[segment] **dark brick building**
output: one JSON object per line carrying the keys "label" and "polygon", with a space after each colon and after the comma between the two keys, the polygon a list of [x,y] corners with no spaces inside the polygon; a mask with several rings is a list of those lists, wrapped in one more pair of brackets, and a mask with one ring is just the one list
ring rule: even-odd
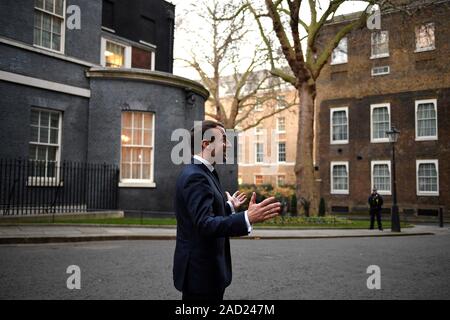
{"label": "dark brick building", "polygon": [[[116,180],[98,179],[92,184],[100,195],[85,189],[84,184],[53,169],[66,161],[88,164],[108,164],[119,168],[118,181],[114,186],[118,197],[112,207],[128,212],[173,213],[173,193],[176,176],[182,167],[171,162],[171,149],[177,143],[171,141],[171,133],[177,128],[191,128],[194,120],[202,120],[204,116],[204,102],[210,93],[199,83],[172,75],[173,49],[174,5],[162,0],[1,0],[0,5],[0,159],[21,159],[36,165],[38,169],[16,174],[12,167],[0,162],[0,214],[10,213],[10,209],[20,205],[36,210],[33,196],[39,194],[47,213],[59,203],[69,211],[74,205],[87,209],[105,209],[98,206],[91,207],[84,196],[73,199],[74,192],[86,194],[90,199],[108,195],[107,187]],[[70,205],[65,204],[62,194],[72,198]],[[77,13],[80,23],[76,28]]]}
{"label": "dark brick building", "polygon": [[[392,183],[391,144],[384,132],[394,126],[401,132],[396,147],[397,194],[400,212],[407,215],[436,215],[438,207],[444,207],[447,214],[450,207],[450,8],[449,1],[441,1],[437,4],[412,11],[412,16],[400,11],[387,12],[382,15],[381,30],[370,30],[366,28],[353,32],[343,39],[324,68],[318,82],[317,113],[317,147],[318,183],[329,210],[333,212],[355,212],[367,210],[367,199],[374,185],[384,195],[386,212],[391,207]],[[339,17],[327,25],[321,38],[323,42],[353,17]]]}

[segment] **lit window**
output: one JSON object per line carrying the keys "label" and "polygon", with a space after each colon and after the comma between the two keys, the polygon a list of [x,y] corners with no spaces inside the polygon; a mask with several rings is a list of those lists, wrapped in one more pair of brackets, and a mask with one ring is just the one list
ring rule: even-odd
{"label": "lit window", "polygon": [[64,0],[35,0],[34,21],[34,45],[59,52],[64,52],[63,48],[64,20],[64,11],[65,4]]}
{"label": "lit window", "polygon": [[340,41],[337,47],[332,51],[331,60],[331,64],[338,64],[347,63],[348,61],[348,44],[347,37],[343,37]]}
{"label": "lit window", "polygon": [[261,175],[255,175],[255,183],[256,185],[260,185],[263,184],[264,180],[263,182],[263,176]]}
{"label": "lit window", "polygon": [[52,178],[56,178],[56,167],[60,159],[60,142],[61,120],[61,112],[50,111],[39,109],[31,109],[31,121],[30,121],[31,137],[29,144],[29,158],[32,170],[29,176],[37,177]]}
{"label": "lit window", "polygon": [[384,194],[389,195],[391,194],[391,178],[390,161],[371,161],[372,185],[372,190],[375,186],[380,194]]}
{"label": "lit window", "polygon": [[348,172],[348,162],[331,162],[331,194],[349,194],[349,186],[348,181],[349,177]]}
{"label": "lit window", "polygon": [[428,195],[435,196],[439,195],[439,183],[438,164],[438,160],[416,160],[417,190],[417,195]]}
{"label": "lit window", "polygon": [[286,143],[284,142],[279,142],[278,145],[278,162],[286,162]]}
{"label": "lit window", "polygon": [[437,106],[436,99],[432,99],[430,100],[422,100],[416,101],[416,108],[415,112],[416,114],[416,140],[437,140]]}
{"label": "lit window", "polygon": [[371,58],[380,58],[389,56],[389,36],[388,31],[379,31],[375,32],[372,32],[371,37]]}
{"label": "lit window", "polygon": [[280,95],[276,97],[276,109],[278,110],[285,109],[287,107],[287,103],[284,96],[282,95]]}
{"label": "lit window", "polygon": [[116,68],[131,68],[131,47],[102,38],[102,51],[101,62],[102,66]]}
{"label": "lit window", "polygon": [[264,147],[263,143],[256,143],[255,146],[255,162],[258,163],[262,163],[264,160]]}
{"label": "lit window", "polygon": [[435,27],[434,23],[428,23],[423,25],[416,27],[415,31],[416,45],[416,52],[434,50],[435,48]]}
{"label": "lit window", "polygon": [[277,132],[280,133],[284,133],[286,130],[285,121],[285,117],[281,117],[277,118]]}
{"label": "lit window", "polygon": [[348,143],[348,107],[341,108],[334,108],[330,109],[330,125],[331,123],[330,132],[331,144],[335,144]]}
{"label": "lit window", "polygon": [[127,112],[122,112],[122,119],[121,140],[122,144],[121,151],[121,182],[153,183],[153,161],[154,129],[154,114],[147,112]]}
{"label": "lit window", "polygon": [[375,105],[371,105],[371,142],[389,142],[389,139],[385,131],[389,131],[391,126],[390,117],[390,104],[377,104]]}

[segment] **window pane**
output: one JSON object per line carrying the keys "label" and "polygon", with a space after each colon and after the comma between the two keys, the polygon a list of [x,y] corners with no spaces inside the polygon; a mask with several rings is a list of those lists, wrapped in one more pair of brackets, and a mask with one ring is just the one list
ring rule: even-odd
{"label": "window pane", "polygon": [[52,32],[55,34],[60,35],[61,33],[61,19],[56,17],[53,17],[52,20]]}
{"label": "window pane", "polygon": [[347,140],[347,114],[345,110],[340,110],[342,111],[334,111],[332,114],[332,140],[334,141]]}
{"label": "window pane", "polygon": [[134,119],[133,126],[135,129],[139,129],[142,128],[142,120],[143,116],[142,113],[139,113],[135,112],[134,114],[133,112]]}
{"label": "window pane", "polygon": [[55,147],[47,147],[48,151],[48,156],[47,160],[50,161],[56,162],[57,158],[56,160],[56,154],[57,148]]}
{"label": "window pane", "polygon": [[47,14],[43,14],[43,23],[42,27],[44,31],[52,31],[52,25],[51,27],[52,22],[52,18],[51,15]]}
{"label": "window pane", "polygon": [[43,9],[44,7],[43,8],[44,4],[44,1],[42,0],[35,0],[35,7]]}
{"label": "window pane", "polygon": [[49,143],[48,130],[48,128],[44,127],[40,127],[40,137],[39,142],[44,143]]}
{"label": "window pane", "polygon": [[54,0],[43,0],[45,1],[45,5],[44,9],[51,12],[54,12]]}
{"label": "window pane", "polygon": [[372,56],[386,55],[389,53],[388,40],[389,42],[388,31],[379,31],[377,32],[373,32],[372,35]]}
{"label": "window pane", "polygon": [[145,150],[144,148],[142,152],[143,158],[143,162],[149,163],[150,161],[151,163],[151,149],[149,148],[145,148]]}
{"label": "window pane", "polygon": [[143,114],[144,116],[144,128],[147,129],[152,129],[152,114],[151,114],[147,112]]}
{"label": "window pane", "polygon": [[346,166],[344,165],[334,165],[333,168],[333,189],[337,191],[347,191],[348,189],[348,180]]}
{"label": "window pane", "polygon": [[150,179],[150,166],[151,168],[150,164],[143,164],[142,169],[143,170],[143,174],[142,179]]}
{"label": "window pane", "polygon": [[131,140],[132,136],[132,130],[130,129],[122,129],[122,133],[121,137],[122,145],[128,145],[132,144]]}
{"label": "window pane", "polygon": [[152,130],[144,130],[144,145],[147,146],[152,146]]}
{"label": "window pane", "polygon": [[51,47],[51,43],[50,40],[51,36],[50,32],[44,31],[42,33],[42,41],[41,45],[47,48],[49,48]]}
{"label": "window pane", "polygon": [[31,126],[31,141],[34,142],[39,142],[38,137],[38,132],[39,128],[36,126]]}
{"label": "window pane", "polygon": [[64,0],[56,0],[55,3],[55,13],[61,16],[63,16],[63,4]]}
{"label": "window pane", "polygon": [[418,175],[419,187],[419,191],[428,192],[436,192],[438,191],[437,186],[437,172],[436,167],[434,163],[423,163],[419,165]]}
{"label": "window pane", "polygon": [[132,174],[131,178],[134,179],[141,179],[140,173],[141,171],[141,165],[138,163],[132,163]]}
{"label": "window pane", "polygon": [[421,49],[434,49],[435,47],[435,28],[434,23],[428,23],[430,24],[423,25],[419,27],[416,27],[416,49],[420,50]]}
{"label": "window pane", "polygon": [[46,161],[47,149],[46,147],[42,146],[38,146],[37,149],[37,160],[39,160]]}
{"label": "window pane", "polygon": [[130,148],[128,148],[122,147],[122,154],[121,156],[122,162],[130,162],[131,160],[131,153]]}
{"label": "window pane", "polygon": [[132,113],[130,112],[123,112],[122,115],[122,128],[131,128],[132,126]]}
{"label": "window pane", "polygon": [[55,128],[59,128],[59,115],[55,113],[51,113],[51,127]]}
{"label": "window pane", "polygon": [[348,48],[347,43],[347,38],[345,37],[341,39],[337,47],[333,50],[332,55],[332,63],[345,63],[348,61],[347,48]]}
{"label": "window pane", "polygon": [[130,179],[131,177],[131,172],[130,168],[131,168],[129,163],[122,163],[121,166],[121,177],[124,179]]}
{"label": "window pane", "polygon": [[133,131],[133,135],[132,144],[135,145],[142,145],[142,130],[138,129],[134,129]]}
{"label": "window pane", "polygon": [[417,123],[418,129],[417,127],[419,137],[436,136],[437,134],[436,111],[434,103],[428,103],[426,104],[419,104],[417,110]]}
{"label": "window pane", "polygon": [[374,108],[373,111],[372,116],[373,126],[373,138],[376,139],[387,138],[386,130],[387,131],[390,129],[389,126],[389,115],[388,108],[386,107],[381,107],[379,108]]}
{"label": "window pane", "polygon": [[373,178],[374,188],[375,186],[378,190],[385,191],[390,191],[390,177],[389,166],[386,164],[377,164],[373,166]]}
{"label": "window pane", "polygon": [[56,129],[52,129],[51,128],[50,143],[57,144],[58,142],[58,130]]}
{"label": "window pane", "polygon": [[59,35],[57,35],[53,34],[52,43],[52,49],[58,51],[60,50],[61,39]]}
{"label": "window pane", "polygon": [[124,66],[125,47],[106,41],[106,45],[105,55],[106,65],[108,67],[120,67]]}

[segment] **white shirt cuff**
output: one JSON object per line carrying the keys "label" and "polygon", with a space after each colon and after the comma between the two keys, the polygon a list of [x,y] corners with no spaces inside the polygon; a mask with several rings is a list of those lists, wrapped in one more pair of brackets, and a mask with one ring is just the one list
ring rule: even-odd
{"label": "white shirt cuff", "polygon": [[250,234],[252,230],[252,226],[249,221],[248,216],[248,214],[247,209],[244,213],[245,218],[247,226],[248,232],[248,234]]}

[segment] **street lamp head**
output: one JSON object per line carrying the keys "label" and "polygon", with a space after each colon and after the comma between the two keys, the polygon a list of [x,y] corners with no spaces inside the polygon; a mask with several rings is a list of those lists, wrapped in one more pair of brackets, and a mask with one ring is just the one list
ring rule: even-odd
{"label": "street lamp head", "polygon": [[392,130],[386,131],[387,136],[388,134],[389,141],[393,143],[397,142],[400,132],[396,128],[392,126],[391,129]]}

